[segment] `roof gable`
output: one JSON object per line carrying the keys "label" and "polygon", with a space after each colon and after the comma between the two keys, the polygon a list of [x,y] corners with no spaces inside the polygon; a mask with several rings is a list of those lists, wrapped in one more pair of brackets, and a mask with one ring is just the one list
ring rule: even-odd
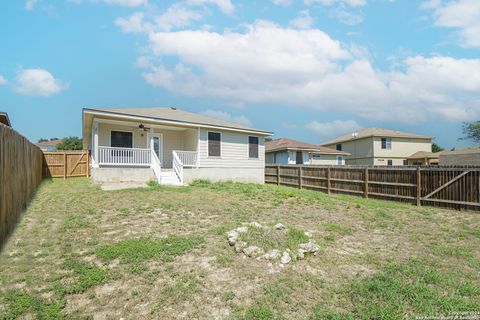
{"label": "roof gable", "polygon": [[432,139],[432,137],[428,136],[399,131],[395,130],[379,128],[366,128],[341,136],[329,141],[321,144],[323,145],[327,145],[339,143],[372,137],[385,137],[400,138],[423,139]]}
{"label": "roof gable", "polygon": [[265,143],[265,151],[268,152],[284,150],[300,150],[320,153],[331,154],[343,154],[347,155],[348,153],[325,147],[285,138],[279,138]]}

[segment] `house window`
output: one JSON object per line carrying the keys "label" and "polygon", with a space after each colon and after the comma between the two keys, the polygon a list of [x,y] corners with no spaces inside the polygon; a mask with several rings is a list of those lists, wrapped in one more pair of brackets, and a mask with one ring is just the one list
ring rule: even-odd
{"label": "house window", "polygon": [[337,165],[343,165],[344,161],[343,156],[337,156]]}
{"label": "house window", "polygon": [[312,157],[312,159],[316,160],[320,160],[321,159],[321,155],[319,154],[313,154]]}
{"label": "house window", "polygon": [[384,149],[391,149],[392,143],[392,139],[390,138],[382,138],[381,141],[381,148]]}
{"label": "house window", "polygon": [[133,136],[132,132],[118,131],[111,131],[111,147],[128,148],[132,148],[133,146]]}
{"label": "house window", "polygon": [[258,158],[259,156],[259,151],[258,153],[259,145],[259,137],[249,136],[249,158]]}
{"label": "house window", "polygon": [[393,164],[393,160],[387,160],[387,164],[388,166],[392,166]]}
{"label": "house window", "polygon": [[220,157],[221,155],[221,134],[217,132],[208,132],[208,156],[213,157]]}
{"label": "house window", "polygon": [[403,165],[406,166],[408,165],[408,160],[403,160]]}
{"label": "house window", "polygon": [[342,144],[337,144],[336,147],[337,152],[338,151],[342,151]]}

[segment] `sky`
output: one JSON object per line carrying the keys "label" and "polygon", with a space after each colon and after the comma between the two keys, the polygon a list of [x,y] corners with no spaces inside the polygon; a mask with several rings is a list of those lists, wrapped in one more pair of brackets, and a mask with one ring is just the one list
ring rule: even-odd
{"label": "sky", "polygon": [[480,0],[266,0],[262,1],[212,0],[159,1],[155,0],[16,0],[0,2],[0,110],[8,113],[15,129],[33,141],[43,137],[81,136],[81,108],[106,108],[171,106],[275,132],[274,138],[286,137],[317,144],[361,128],[378,127],[429,135],[442,147],[466,146],[474,143],[457,139],[462,136],[462,122],[480,119]]}

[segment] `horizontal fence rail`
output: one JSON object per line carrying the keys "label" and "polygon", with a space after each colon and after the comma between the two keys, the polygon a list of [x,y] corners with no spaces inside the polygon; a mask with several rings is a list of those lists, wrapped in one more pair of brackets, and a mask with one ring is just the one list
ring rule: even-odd
{"label": "horizontal fence rail", "polygon": [[22,211],[42,179],[42,168],[43,156],[41,150],[13,129],[0,123],[0,248],[1,248],[11,230],[12,230]]}
{"label": "horizontal fence rail", "polygon": [[353,166],[324,166],[302,165],[265,165],[265,182],[275,184],[322,191],[328,193],[342,193],[362,196],[368,198],[374,198],[407,202],[418,205],[426,205],[462,209],[480,210],[480,167],[397,167]]}
{"label": "horizontal fence rail", "polygon": [[197,152],[193,151],[186,151],[174,150],[184,167],[193,167],[197,166]]}
{"label": "horizontal fence rail", "polygon": [[98,147],[99,155],[99,165],[116,165],[139,166],[151,166],[151,149],[129,148],[107,147]]}
{"label": "horizontal fence rail", "polygon": [[69,150],[65,151],[54,151],[44,152],[43,176],[46,178],[64,178],[89,176],[89,163],[90,159],[88,150]]}

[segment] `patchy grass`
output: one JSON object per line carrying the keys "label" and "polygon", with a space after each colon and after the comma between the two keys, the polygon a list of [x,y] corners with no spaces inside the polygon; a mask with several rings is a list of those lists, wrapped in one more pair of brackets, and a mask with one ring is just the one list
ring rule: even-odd
{"label": "patchy grass", "polygon": [[[0,319],[33,319],[127,318],[156,319],[160,318],[229,319],[397,319],[447,316],[453,312],[480,310],[480,221],[478,212],[456,211],[339,195],[327,195],[320,192],[277,186],[197,181],[190,187],[175,188],[152,184],[147,188],[105,192],[84,179],[44,181],[0,254]],[[268,235],[252,228],[245,236],[252,242],[265,248],[293,248],[308,240],[303,231],[308,230],[322,250],[319,254],[283,267],[271,262],[245,259],[228,245],[226,232],[252,220],[271,227],[280,222],[287,226],[288,232],[269,231]]]}
{"label": "patchy grass", "polygon": [[257,228],[255,227],[249,226],[247,232],[240,234],[240,240],[247,242],[250,245],[258,246],[266,251],[273,249],[277,249],[281,251],[288,249],[295,251],[298,249],[299,244],[309,242],[310,238],[305,233],[305,231],[294,228],[288,228],[284,230],[277,230],[272,227]]}

